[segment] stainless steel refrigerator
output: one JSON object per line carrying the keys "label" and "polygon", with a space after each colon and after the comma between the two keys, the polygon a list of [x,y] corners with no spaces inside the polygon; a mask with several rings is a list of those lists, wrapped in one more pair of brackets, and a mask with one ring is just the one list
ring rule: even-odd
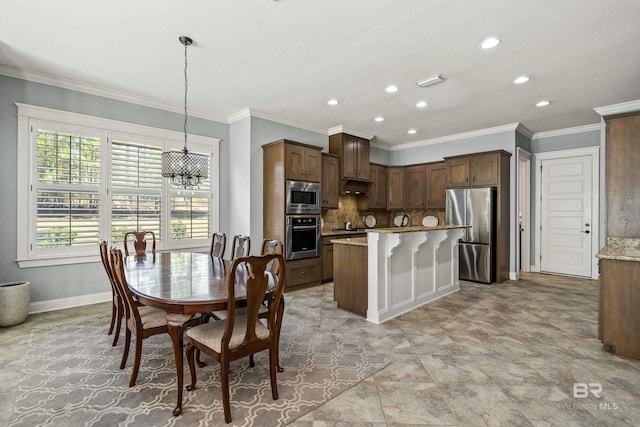
{"label": "stainless steel refrigerator", "polygon": [[495,228],[496,209],[495,205],[496,193],[495,188],[469,188],[465,189],[446,189],[446,202],[445,221],[447,225],[472,225],[466,231],[459,244],[459,279],[488,283],[493,283],[495,279]]}

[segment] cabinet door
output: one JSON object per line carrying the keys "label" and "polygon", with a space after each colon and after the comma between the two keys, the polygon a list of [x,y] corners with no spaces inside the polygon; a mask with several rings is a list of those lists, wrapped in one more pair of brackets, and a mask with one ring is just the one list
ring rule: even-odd
{"label": "cabinet door", "polygon": [[339,159],[336,157],[322,155],[322,193],[321,208],[330,208],[334,209],[338,208],[339,184]]}
{"label": "cabinet door", "polygon": [[322,282],[333,280],[333,244],[331,243],[322,244]]}
{"label": "cabinet door", "polygon": [[320,150],[309,149],[305,149],[304,156],[305,167],[304,180],[314,182],[321,182],[322,160],[321,154]]}
{"label": "cabinet door", "polygon": [[387,171],[388,177],[387,208],[391,210],[399,210],[404,209],[404,168],[400,167],[389,167]]}
{"label": "cabinet door", "polygon": [[387,205],[387,168],[383,166],[370,165],[370,174],[372,173],[375,166],[374,182],[370,190],[370,192],[374,195],[372,208],[377,209],[386,209]]}
{"label": "cabinet door", "polygon": [[426,208],[426,165],[418,165],[416,166],[412,166],[406,167],[404,172],[405,180],[405,199],[404,203],[405,209],[422,209]]}
{"label": "cabinet door", "polygon": [[430,164],[426,166],[427,191],[426,192],[426,208],[431,209],[445,209],[446,179],[446,171],[444,162],[434,164]]}
{"label": "cabinet door", "polygon": [[358,156],[359,138],[350,135],[344,134],[343,137],[343,156],[342,160],[343,166],[343,177],[348,178],[357,179],[358,177],[357,171],[358,167]]}
{"label": "cabinet door", "polygon": [[358,138],[357,151],[357,157],[356,174],[359,179],[365,180],[370,179],[369,149],[369,141],[365,139]]}
{"label": "cabinet door", "polygon": [[470,184],[474,186],[494,186],[498,184],[498,158],[499,154],[491,153],[492,154],[475,155],[470,158],[470,172],[471,180]]}
{"label": "cabinet door", "polygon": [[461,158],[449,159],[445,161],[446,169],[446,173],[447,187],[465,187],[469,185],[469,159],[465,157],[466,158]]}
{"label": "cabinet door", "polygon": [[285,145],[285,175],[287,180],[304,180],[305,176],[305,151],[304,147],[293,145]]}

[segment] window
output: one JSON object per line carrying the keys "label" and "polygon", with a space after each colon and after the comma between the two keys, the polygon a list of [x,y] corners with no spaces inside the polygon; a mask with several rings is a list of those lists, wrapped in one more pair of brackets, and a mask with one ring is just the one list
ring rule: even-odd
{"label": "window", "polygon": [[218,139],[189,135],[189,149],[209,155],[211,159],[210,176],[199,188],[188,190],[172,186],[161,175],[161,152],[182,147],[184,135],[180,133],[21,104],[17,104],[19,133],[18,163],[18,263],[23,267],[99,261],[97,247],[100,237],[120,245],[126,230],[152,230],[156,235],[158,250],[207,248],[212,230],[217,230]]}

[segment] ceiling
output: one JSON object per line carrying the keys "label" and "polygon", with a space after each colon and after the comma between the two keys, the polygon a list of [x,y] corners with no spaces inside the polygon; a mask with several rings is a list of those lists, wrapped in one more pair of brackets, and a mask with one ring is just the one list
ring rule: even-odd
{"label": "ceiling", "polygon": [[[195,42],[188,50],[189,114],[229,122],[241,111],[324,133],[337,126],[374,137],[378,144],[399,145],[520,122],[533,133],[538,133],[599,123],[599,117],[592,108],[640,99],[640,0],[451,0],[445,1],[419,0],[238,0],[184,1],[150,0],[94,2],[83,0],[36,1],[30,0],[2,0],[0,19],[0,73],[44,81],[61,81],[67,86],[181,111],[184,94],[184,49],[177,37],[188,34]],[[421,89],[413,82],[434,74],[442,74],[447,80],[437,85]],[[479,44],[490,35],[502,39],[494,49],[482,49]],[[512,81],[520,75],[530,76],[530,81],[519,86]],[[399,87],[394,94],[384,92],[390,83]],[[551,102],[547,107],[535,107],[541,99]],[[421,110],[415,105],[419,99],[429,104]],[[340,101],[336,107],[326,104],[331,97]],[[374,122],[376,116],[385,117],[383,122]]]}

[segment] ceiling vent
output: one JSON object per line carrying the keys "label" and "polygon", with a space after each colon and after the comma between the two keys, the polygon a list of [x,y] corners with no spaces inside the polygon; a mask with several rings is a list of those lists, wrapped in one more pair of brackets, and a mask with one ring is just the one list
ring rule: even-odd
{"label": "ceiling vent", "polygon": [[439,74],[435,74],[437,75],[430,76],[419,80],[415,82],[415,84],[421,87],[426,87],[440,83],[444,81],[445,77]]}

